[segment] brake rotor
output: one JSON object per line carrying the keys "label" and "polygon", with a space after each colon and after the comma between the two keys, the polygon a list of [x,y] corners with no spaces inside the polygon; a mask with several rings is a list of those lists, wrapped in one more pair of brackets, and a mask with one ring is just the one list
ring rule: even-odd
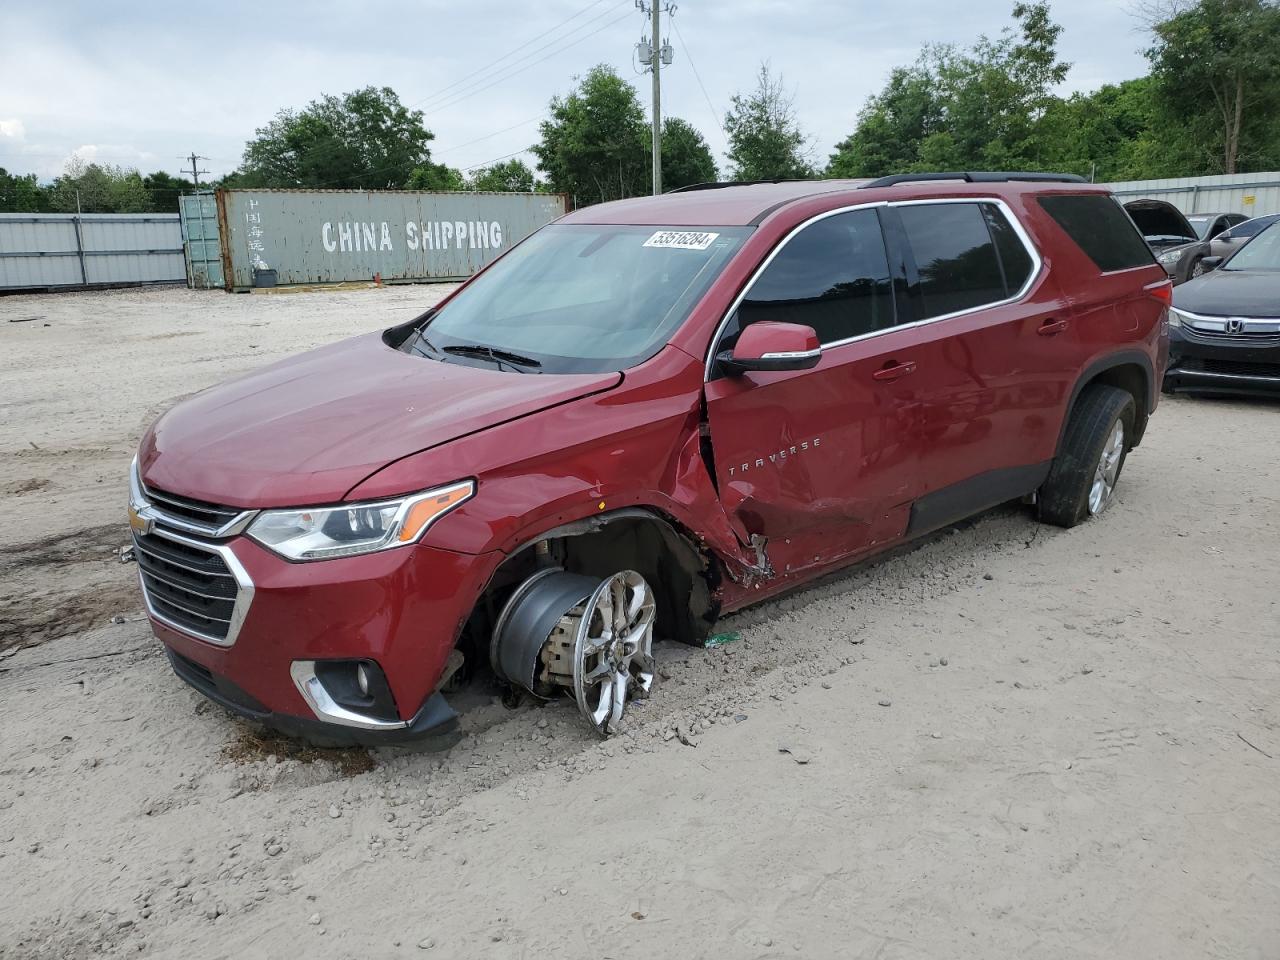
{"label": "brake rotor", "polygon": [[598,735],[604,738],[617,730],[629,700],[646,696],[652,687],[655,665],[652,649],[656,605],[652,589],[638,572],[628,570],[618,572],[601,582],[585,603],[574,641],[573,662],[573,691],[581,713]]}

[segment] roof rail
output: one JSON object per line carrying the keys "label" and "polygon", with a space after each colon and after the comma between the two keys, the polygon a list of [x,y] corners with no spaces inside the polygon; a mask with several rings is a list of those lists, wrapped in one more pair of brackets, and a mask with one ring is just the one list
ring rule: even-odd
{"label": "roof rail", "polygon": [[735,181],[724,181],[700,183],[683,186],[666,191],[666,193],[674,193],[710,190],[740,186],[794,182],[804,182],[804,178],[781,178],[777,179],[770,179]]}
{"label": "roof rail", "polygon": [[1017,181],[1022,182],[1058,182],[1081,183],[1088,182],[1082,176],[1067,173],[1019,172],[961,171],[957,172],[940,172],[890,175],[873,180],[862,185],[860,189],[887,187],[904,183],[955,180],[959,180],[969,183],[984,183]]}

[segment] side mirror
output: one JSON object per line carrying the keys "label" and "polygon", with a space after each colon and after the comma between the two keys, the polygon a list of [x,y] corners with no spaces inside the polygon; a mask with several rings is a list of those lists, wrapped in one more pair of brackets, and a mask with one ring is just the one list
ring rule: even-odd
{"label": "side mirror", "polygon": [[815,331],[809,326],[782,322],[760,321],[749,325],[742,331],[732,351],[723,351],[716,356],[720,367],[730,376],[739,376],[750,371],[792,371],[809,369],[817,365],[822,356],[822,349]]}
{"label": "side mirror", "polygon": [[1210,256],[1202,258],[1200,262],[1205,272],[1211,271],[1219,267],[1222,263],[1224,258],[1220,256]]}

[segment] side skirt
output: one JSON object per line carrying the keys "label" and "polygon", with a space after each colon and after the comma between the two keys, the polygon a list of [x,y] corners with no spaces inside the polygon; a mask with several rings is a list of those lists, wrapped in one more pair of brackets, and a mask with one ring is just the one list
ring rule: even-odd
{"label": "side skirt", "polygon": [[1038,489],[1048,477],[1052,460],[1033,465],[1005,468],[986,472],[921,497],[912,504],[906,537],[911,538],[923,535],[1001,504],[1024,496]]}

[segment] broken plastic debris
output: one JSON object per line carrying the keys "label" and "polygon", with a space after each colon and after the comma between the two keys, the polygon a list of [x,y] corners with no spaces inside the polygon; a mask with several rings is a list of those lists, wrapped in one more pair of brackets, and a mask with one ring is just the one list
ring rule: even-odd
{"label": "broken plastic debris", "polygon": [[739,632],[726,632],[709,636],[704,644],[705,648],[713,648],[741,640]]}

